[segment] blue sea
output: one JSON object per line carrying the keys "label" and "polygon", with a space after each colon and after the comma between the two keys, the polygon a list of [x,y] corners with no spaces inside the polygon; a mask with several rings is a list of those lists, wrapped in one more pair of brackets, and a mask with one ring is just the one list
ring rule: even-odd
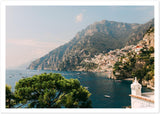
{"label": "blue sea", "polygon": [[[86,72],[68,71],[56,71],[38,70],[7,70],[6,73],[6,84],[11,85],[12,87],[12,91],[14,91],[14,87],[16,83],[19,80],[23,78],[31,77],[34,75],[40,74],[45,72],[48,73],[52,72],[53,73],[59,73],[63,76],[68,79],[72,78],[75,79],[77,78],[83,86],[88,87],[89,92],[93,95],[90,96],[90,98],[92,102],[92,107],[95,108],[124,108],[131,105],[131,100],[129,96],[130,92],[131,94],[130,84],[132,83],[131,81],[117,80],[112,80],[107,78],[108,74],[106,73],[100,73]],[[142,92],[147,92],[151,91],[151,90],[144,87],[142,88]],[[110,97],[106,97],[103,95],[106,95]]]}

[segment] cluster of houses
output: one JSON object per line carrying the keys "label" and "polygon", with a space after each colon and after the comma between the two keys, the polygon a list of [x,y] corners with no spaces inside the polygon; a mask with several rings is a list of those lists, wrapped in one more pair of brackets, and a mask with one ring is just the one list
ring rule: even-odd
{"label": "cluster of houses", "polygon": [[123,55],[125,58],[122,59],[122,62],[127,62],[128,60],[128,58],[124,56],[127,56],[128,53],[132,51],[136,52],[137,53],[141,52],[139,51],[144,47],[140,45],[134,46],[136,45],[131,45],[129,46],[125,46],[124,48],[120,49],[111,50],[111,51],[105,54],[100,53],[99,55],[95,55],[94,57],[89,60],[90,59],[85,59],[84,62],[94,63],[98,65],[99,66],[95,69],[93,69],[95,73],[96,72],[106,72],[111,73],[113,70],[114,65]]}
{"label": "cluster of houses", "polygon": [[[127,58],[127,54],[130,52],[134,53],[139,54],[141,53],[141,49],[143,49],[145,45],[147,48],[154,47],[154,33],[149,33],[144,36],[143,40],[142,40],[136,45],[125,46],[124,48],[120,49],[111,50],[111,51],[105,54],[103,54],[95,55],[94,58],[88,59],[83,60],[86,62],[91,62],[96,64],[99,66],[95,69],[92,70],[95,72],[108,72],[111,76],[110,77],[114,78],[113,73],[113,68],[115,63],[120,60],[121,57],[123,57],[122,60],[123,63],[127,62],[129,58]],[[154,91],[145,93],[142,93],[141,90],[142,87],[141,84],[139,84],[136,78],[135,79],[131,85],[131,96],[130,94],[131,100],[131,108],[153,108],[154,106]],[[150,56],[153,56],[154,58],[154,53]],[[153,81],[152,84],[154,84]],[[152,89],[154,89],[153,87]]]}

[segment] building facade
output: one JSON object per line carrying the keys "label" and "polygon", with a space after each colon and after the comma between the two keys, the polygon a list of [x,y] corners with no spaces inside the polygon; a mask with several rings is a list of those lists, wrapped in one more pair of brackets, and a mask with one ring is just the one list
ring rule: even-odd
{"label": "building facade", "polygon": [[139,84],[136,77],[135,78],[135,79],[133,83],[131,85],[131,96],[130,94],[131,98],[131,108],[153,108],[154,106],[154,92],[141,93],[141,88],[142,88],[141,84]]}

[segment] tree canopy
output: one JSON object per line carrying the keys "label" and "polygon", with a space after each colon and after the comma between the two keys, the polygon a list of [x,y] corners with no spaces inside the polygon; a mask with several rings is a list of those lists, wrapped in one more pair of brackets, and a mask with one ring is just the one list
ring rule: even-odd
{"label": "tree canopy", "polygon": [[14,106],[15,104],[15,99],[14,95],[11,90],[11,86],[7,85],[6,86],[6,108],[10,108]]}
{"label": "tree canopy", "polygon": [[[113,72],[117,78],[117,79],[121,79],[133,77],[137,77],[141,84],[142,80],[146,80],[146,81],[150,80],[154,78],[154,57],[153,57],[150,55],[154,53],[154,47],[150,47],[150,48],[145,47],[143,48],[142,48],[139,54],[135,54],[137,53],[132,54],[128,53],[128,54],[125,58],[129,59],[127,61],[122,63],[122,58],[121,60],[116,62],[114,66],[114,72]],[[120,75],[116,75],[116,72],[119,72]]]}
{"label": "tree canopy", "polygon": [[15,96],[19,101],[19,103],[24,104],[28,104],[28,107],[33,108],[33,107],[38,108],[64,108],[62,107],[69,108],[86,108],[91,107],[91,102],[89,99],[90,95],[91,95],[88,90],[84,87],[80,85],[80,82],[76,79],[66,79],[60,74],[52,73],[46,74],[48,73],[43,73],[43,74],[32,76],[34,77],[31,77],[19,80],[20,81],[16,83],[15,90]]}

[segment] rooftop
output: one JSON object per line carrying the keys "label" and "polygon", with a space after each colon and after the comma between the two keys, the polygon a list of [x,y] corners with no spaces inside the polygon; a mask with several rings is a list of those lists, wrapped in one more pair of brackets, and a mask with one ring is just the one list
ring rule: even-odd
{"label": "rooftop", "polygon": [[133,97],[144,100],[150,102],[154,103],[154,92],[145,92],[147,93],[142,93],[142,95],[141,96],[135,95],[128,95],[132,97]]}

